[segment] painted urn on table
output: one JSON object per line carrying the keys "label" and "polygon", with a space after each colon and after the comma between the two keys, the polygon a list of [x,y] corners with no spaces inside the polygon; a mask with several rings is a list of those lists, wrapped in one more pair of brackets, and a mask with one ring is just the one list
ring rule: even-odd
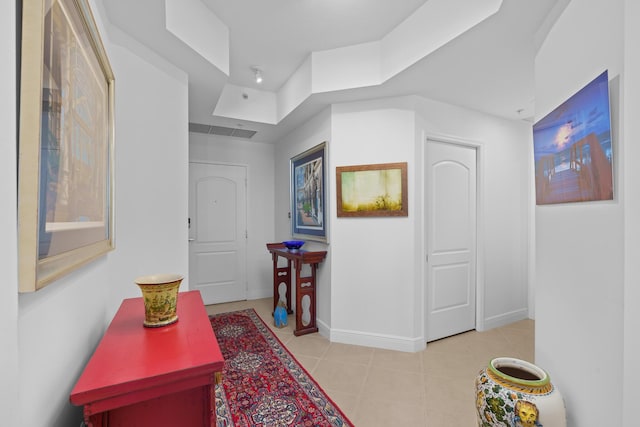
{"label": "painted urn on table", "polygon": [[476,378],[476,403],[478,422],[478,427],[566,427],[566,414],[563,397],[557,388],[551,383],[549,376],[544,370],[533,364],[516,358],[500,357],[491,360],[486,368],[481,371]]}
{"label": "painted urn on table", "polygon": [[183,279],[183,275],[173,274],[155,274],[136,278],[135,282],[141,290],[143,297],[145,312],[145,319],[143,323],[144,327],[162,327],[174,323],[178,321],[177,310],[177,304],[179,287]]}

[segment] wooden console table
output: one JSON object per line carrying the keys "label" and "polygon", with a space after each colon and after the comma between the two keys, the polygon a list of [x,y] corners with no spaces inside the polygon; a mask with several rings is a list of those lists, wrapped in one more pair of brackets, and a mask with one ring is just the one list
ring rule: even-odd
{"label": "wooden console table", "polygon": [[[294,313],[291,309],[291,293],[292,289],[291,276],[291,272],[292,262],[295,272],[296,316],[296,325],[294,331],[294,335],[298,336],[318,331],[316,320],[316,272],[318,264],[323,261],[326,256],[327,251],[308,251],[302,250],[290,251],[285,247],[283,243],[267,243],[267,248],[272,255],[273,263],[273,272],[274,312],[279,300],[279,285],[283,283],[286,285],[286,298],[287,310],[289,314]],[[305,324],[302,319],[302,300],[305,295],[310,298],[310,321]],[[307,276],[301,277],[301,269],[303,264],[309,264],[311,269],[311,275]],[[281,257],[287,259],[287,267],[278,267],[278,258]]]}
{"label": "wooden console table", "polygon": [[177,309],[178,323],[158,328],[147,328],[143,326],[144,316],[144,306],[142,298],[125,299],[119,309],[70,395],[71,404],[84,406],[84,420],[88,427],[145,426],[164,427],[187,426],[215,426],[214,393],[214,384],[217,373],[222,372],[224,362],[199,291],[179,293]]}

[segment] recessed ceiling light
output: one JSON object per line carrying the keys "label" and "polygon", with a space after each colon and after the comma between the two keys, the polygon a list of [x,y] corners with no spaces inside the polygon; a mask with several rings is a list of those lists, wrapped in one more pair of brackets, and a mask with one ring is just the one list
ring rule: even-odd
{"label": "recessed ceiling light", "polygon": [[261,84],[263,80],[262,71],[257,67],[253,67],[252,69],[254,73],[256,83],[259,84]]}

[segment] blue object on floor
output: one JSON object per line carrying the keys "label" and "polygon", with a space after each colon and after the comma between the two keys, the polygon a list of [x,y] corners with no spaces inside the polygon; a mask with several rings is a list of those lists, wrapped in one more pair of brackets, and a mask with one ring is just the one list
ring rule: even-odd
{"label": "blue object on floor", "polygon": [[287,311],[285,306],[283,302],[279,302],[274,312],[274,318],[275,326],[281,328],[287,326]]}

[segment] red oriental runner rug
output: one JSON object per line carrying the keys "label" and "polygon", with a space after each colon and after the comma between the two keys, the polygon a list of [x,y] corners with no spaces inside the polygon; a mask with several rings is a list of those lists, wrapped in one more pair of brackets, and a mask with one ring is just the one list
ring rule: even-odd
{"label": "red oriental runner rug", "polygon": [[307,427],[326,426],[336,426],[353,427],[353,425],[336,405],[265,324],[253,309],[209,316],[225,361],[221,384],[215,387],[217,427],[254,427],[303,426]]}

